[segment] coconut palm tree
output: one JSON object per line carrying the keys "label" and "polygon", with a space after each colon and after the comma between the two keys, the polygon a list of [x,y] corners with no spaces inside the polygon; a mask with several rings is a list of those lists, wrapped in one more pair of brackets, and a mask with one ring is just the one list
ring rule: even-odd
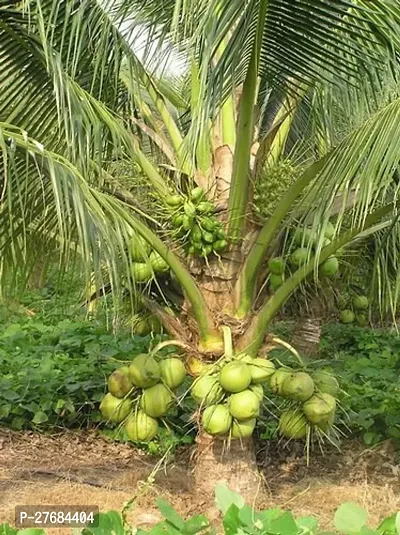
{"label": "coconut palm tree", "polygon": [[[395,90],[386,103],[347,130],[327,136],[331,113],[345,113],[346,105],[362,97],[365,83],[377,93],[382,90],[387,69],[397,70],[400,11],[395,3],[378,0],[247,0],[148,1],[2,0],[0,4],[0,135],[1,177],[0,234],[3,287],[9,286],[18,274],[28,273],[36,261],[34,242],[57,254],[61,270],[76,256],[89,283],[102,290],[108,285],[116,300],[126,286],[160,321],[191,357],[209,361],[244,353],[251,357],[262,354],[271,322],[300,284],[315,276],[339,249],[380,225],[390,226],[397,216],[397,184],[394,179],[399,157],[397,143],[400,127],[400,100]],[[218,475],[249,496],[258,488],[250,440],[233,444],[228,458],[220,459],[221,442],[201,432],[197,460],[198,488],[208,493]],[[286,144],[298,139],[301,132],[299,173],[277,201],[270,216],[261,221],[254,212],[253,189],[261,170],[282,158]],[[287,254],[294,240],[292,229],[300,227],[312,240],[301,239],[307,254],[296,267],[293,263],[279,285],[272,285],[267,260]],[[164,74],[154,57],[172,49],[187,65],[181,78]],[[173,284],[181,289],[177,317],[160,306],[160,296],[173,303]],[[340,194],[342,199],[330,242],[324,235]],[[134,52],[137,41],[147,45],[141,61]],[[355,203],[348,200],[357,191]]]}

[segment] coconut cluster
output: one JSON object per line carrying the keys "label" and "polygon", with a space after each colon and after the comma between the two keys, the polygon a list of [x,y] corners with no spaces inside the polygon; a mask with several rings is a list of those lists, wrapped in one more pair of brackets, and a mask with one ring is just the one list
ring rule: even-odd
{"label": "coconut cluster", "polygon": [[151,354],[140,354],[134,358],[130,366],[123,367],[114,371],[108,379],[108,392],[101,402],[100,409],[103,415],[109,422],[118,423],[123,422],[126,433],[131,440],[144,442],[152,440],[157,433],[159,426],[159,419],[166,415],[175,399],[174,391],[182,385],[186,377],[186,369],[180,357],[175,355],[160,360],[156,360]]}
{"label": "coconut cluster", "polygon": [[335,377],[325,371],[316,372],[312,376],[304,372],[296,372],[288,368],[279,368],[270,378],[269,385],[273,393],[291,401],[291,406],[280,415],[279,430],[281,434],[290,439],[298,439],[306,437],[308,427],[314,427],[326,434],[330,431],[334,423],[336,408],[336,397],[339,392],[339,385]]}
{"label": "coconut cluster", "polygon": [[140,236],[135,236],[131,238],[130,247],[130,253],[133,260],[134,261],[131,266],[131,273],[133,280],[137,283],[147,283],[153,278],[154,274],[159,274],[169,272],[169,266],[165,261],[150,245],[145,239]]}
{"label": "coconut cluster", "polygon": [[238,438],[245,438],[251,436],[256,425],[256,420],[260,413],[260,408],[264,393],[263,386],[275,371],[275,365],[266,358],[253,358],[247,355],[240,355],[234,359],[221,364],[207,367],[192,384],[191,395],[202,411],[201,424],[204,430],[210,435],[223,437]]}
{"label": "coconut cluster", "polygon": [[200,187],[196,187],[190,191],[187,196],[179,195],[178,194],[169,196],[165,199],[166,203],[170,210],[169,219],[174,229],[173,237],[181,242],[187,254],[195,256],[207,257],[213,252],[218,253],[223,252],[227,246],[226,236],[222,226],[214,214],[215,212],[215,205],[211,202],[205,199],[204,190]]}
{"label": "coconut cluster", "polygon": [[[288,268],[291,271],[296,270],[309,261],[313,250],[315,250],[321,240],[317,233],[311,228],[306,227],[296,229],[293,235],[293,250],[286,259],[280,256],[271,258],[268,263],[269,274],[269,286],[272,292],[275,292],[283,283],[285,279],[285,272]],[[328,278],[332,278],[337,275],[339,268],[339,261],[337,257],[333,255],[319,266],[319,275]],[[326,247],[330,243],[334,235],[335,229],[332,223],[328,222],[325,227],[322,239],[322,247]]]}
{"label": "coconut cluster", "polygon": [[344,298],[342,298],[339,304],[342,309],[339,314],[339,318],[342,323],[346,324],[350,324],[355,323],[360,326],[365,326],[368,322],[368,318],[366,312],[369,307],[369,302],[368,298],[364,295],[355,295],[351,300]]}

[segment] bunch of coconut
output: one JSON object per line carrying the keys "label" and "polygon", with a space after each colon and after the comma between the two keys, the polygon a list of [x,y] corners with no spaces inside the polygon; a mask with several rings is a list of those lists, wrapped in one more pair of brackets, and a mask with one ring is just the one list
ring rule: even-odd
{"label": "bunch of coconut", "polygon": [[369,305],[369,299],[364,295],[360,295],[356,294],[352,299],[350,304],[347,299],[342,299],[339,304],[340,304],[342,309],[340,310],[339,317],[340,321],[345,324],[350,324],[355,323],[360,326],[365,326],[368,322],[367,312]]}
{"label": "bunch of coconut", "polygon": [[282,413],[279,422],[279,430],[281,434],[290,439],[300,439],[306,437],[309,428],[314,427],[326,434],[331,430],[334,422],[336,409],[336,397],[339,392],[339,385],[335,377],[326,371],[315,372],[312,376],[307,373],[286,368],[279,368],[271,377],[269,382],[272,392],[291,402],[289,408]]}
{"label": "bunch of coconut", "polygon": [[133,260],[134,261],[131,266],[131,274],[135,283],[147,283],[152,279],[154,275],[161,274],[169,272],[169,266],[165,261],[151,246],[145,239],[140,236],[132,236],[130,243],[130,253]]}
{"label": "bunch of coconut", "polygon": [[263,385],[275,371],[275,365],[266,358],[254,358],[243,354],[218,364],[206,367],[204,371],[194,382],[191,389],[191,395],[202,411],[201,424],[206,433],[211,435],[225,438],[229,437],[235,439],[250,437],[255,429],[257,416],[259,416],[262,399],[264,394]]}
{"label": "bunch of coconut", "polygon": [[[320,241],[322,241],[321,246],[325,247],[330,244],[334,235],[335,229],[332,223],[328,222],[324,228],[322,240],[315,230],[308,227],[296,229],[293,235],[294,250],[289,257],[289,266],[296,270],[309,261],[312,255],[312,251],[316,249]],[[270,259],[268,263],[269,274],[269,283],[270,289],[274,292],[282,285],[285,279],[285,272],[287,265],[285,258],[278,256]],[[319,266],[319,275],[328,278],[333,278],[339,272],[339,261],[337,257],[333,255]]]}
{"label": "bunch of coconut", "polygon": [[187,254],[195,256],[207,257],[213,252],[218,254],[224,251],[228,245],[225,232],[221,224],[214,213],[216,209],[215,205],[210,201],[206,199],[204,190],[200,187],[196,187],[184,195],[177,194],[166,197],[165,201],[170,210],[169,221],[174,228],[173,237],[180,240]]}
{"label": "bunch of coconut", "polygon": [[123,367],[114,371],[108,379],[108,392],[101,402],[100,409],[103,415],[110,423],[123,423],[127,435],[131,440],[144,442],[152,440],[157,433],[159,426],[159,419],[166,415],[176,398],[175,391],[184,383],[186,376],[186,369],[179,355],[174,355],[158,360],[150,354],[140,354],[134,358],[130,366]]}

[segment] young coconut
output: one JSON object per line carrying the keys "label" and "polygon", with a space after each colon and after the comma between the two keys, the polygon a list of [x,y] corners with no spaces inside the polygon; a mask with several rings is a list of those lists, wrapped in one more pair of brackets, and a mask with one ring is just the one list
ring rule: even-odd
{"label": "young coconut", "polygon": [[299,248],[294,251],[290,257],[290,260],[293,266],[298,267],[302,266],[303,265],[308,261],[309,257],[309,250],[306,248]]}
{"label": "young coconut", "polygon": [[345,309],[341,311],[339,317],[341,322],[345,324],[349,324],[353,323],[355,319],[355,315],[352,310],[348,309]]}
{"label": "young coconut", "polygon": [[156,418],[163,416],[167,413],[173,401],[173,396],[168,388],[160,383],[143,390],[143,393],[141,397],[140,404],[141,409],[149,416]]}
{"label": "young coconut", "polygon": [[368,321],[366,314],[358,313],[355,316],[355,321],[358,326],[363,327],[367,325]]}
{"label": "young coconut", "polygon": [[269,283],[272,290],[272,291],[276,291],[284,282],[284,275],[280,274],[282,275],[271,274],[269,279]]}
{"label": "young coconut", "polygon": [[274,257],[269,260],[268,264],[268,268],[271,273],[277,275],[281,275],[284,273],[285,269],[285,260],[281,257]]}
{"label": "young coconut", "polygon": [[260,402],[261,403],[263,399],[264,395],[264,390],[262,384],[250,384],[249,389],[256,394],[256,395]]}
{"label": "young coconut", "polygon": [[159,365],[151,355],[145,354],[140,354],[134,358],[129,368],[129,378],[133,384],[141,388],[147,388],[153,386],[160,380],[161,374]]}
{"label": "young coconut", "polygon": [[252,418],[247,420],[239,421],[234,420],[232,425],[231,430],[230,436],[237,439],[246,438],[251,436],[255,428],[256,424],[256,419]]}
{"label": "young coconut", "polygon": [[145,239],[140,236],[132,236],[130,243],[130,250],[132,258],[135,262],[141,262],[147,259],[150,254],[151,250],[151,246]]}
{"label": "young coconut", "polygon": [[[133,385],[129,378],[128,374],[121,368],[114,371],[109,377],[107,383],[109,392],[114,396],[118,398],[123,398],[133,389]],[[129,368],[125,367],[128,371],[129,373]]]}
{"label": "young coconut", "polygon": [[338,395],[340,388],[339,384],[337,380],[333,375],[328,372],[321,370],[322,371],[315,372],[312,376],[315,385],[320,392],[329,394],[335,397]]}
{"label": "young coconut", "polygon": [[305,401],[313,395],[314,391],[314,383],[310,375],[306,373],[302,372],[299,372],[288,375],[290,376],[286,377],[282,384],[282,396],[290,398],[297,401]]}
{"label": "young coconut", "polygon": [[166,386],[172,390],[178,388],[184,381],[186,377],[186,370],[184,365],[180,358],[176,357],[170,357],[163,360],[159,363],[161,375],[161,379]]}
{"label": "young coconut", "polygon": [[307,421],[304,415],[300,411],[296,410],[285,410],[281,415],[279,422],[279,432],[286,437],[290,439],[300,439],[305,437],[307,433]]}
{"label": "young coconut", "polygon": [[192,387],[191,394],[196,403],[202,406],[207,406],[216,404],[223,398],[224,394],[223,390],[217,378],[209,375],[204,375],[195,380]]}
{"label": "young coconut", "polygon": [[339,269],[339,263],[338,259],[334,256],[332,256],[329,258],[324,262],[320,265],[319,270],[320,275],[326,277],[330,278],[333,277],[338,273]]}
{"label": "young coconut", "polygon": [[232,422],[232,417],[226,405],[220,404],[216,404],[210,406],[205,409],[202,415],[201,423],[203,428],[208,434],[213,435],[223,435],[227,434],[231,426]]}
{"label": "young coconut", "polygon": [[256,384],[267,382],[271,376],[275,373],[275,368],[274,364],[270,361],[266,359],[260,358],[255,358],[249,366],[251,375],[251,383]]}
{"label": "young coconut", "polygon": [[291,375],[292,371],[290,369],[286,368],[280,368],[271,376],[269,384],[271,389],[274,394],[282,395],[282,385],[284,381],[287,377]]}
{"label": "young coconut", "polygon": [[150,265],[143,263],[133,263],[130,270],[133,280],[137,283],[142,283],[149,282],[153,277],[153,273]]}
{"label": "young coconut", "polygon": [[238,393],[233,394],[229,397],[228,404],[231,415],[239,421],[246,420],[253,418],[259,415],[260,409],[260,401],[256,394],[251,390],[248,389]]}
{"label": "young coconut", "polygon": [[304,403],[303,408],[304,413],[308,420],[312,423],[318,426],[325,425],[331,421],[336,409],[336,401],[334,397],[329,394],[325,393],[317,393]]}
{"label": "young coconut", "polygon": [[364,310],[368,309],[369,305],[369,301],[367,297],[363,295],[358,295],[353,298],[353,307],[357,310]]}
{"label": "young coconut", "polygon": [[120,423],[128,416],[131,411],[132,403],[130,399],[120,399],[114,396],[111,393],[107,393],[104,397],[100,405],[100,410],[103,416],[109,421],[115,423]]}
{"label": "young coconut", "polygon": [[124,427],[129,439],[133,441],[144,442],[148,442],[154,438],[158,431],[158,424],[157,420],[149,416],[142,410],[138,410],[138,411],[130,416],[127,420]]}
{"label": "young coconut", "polygon": [[234,393],[243,391],[248,387],[251,381],[251,376],[250,369],[248,365],[242,361],[236,361],[230,362],[223,366],[221,370],[219,380],[222,387],[225,391]]}
{"label": "young coconut", "polygon": [[164,273],[169,271],[169,266],[161,256],[156,251],[152,251],[149,258],[151,266],[154,272],[159,273]]}
{"label": "young coconut", "polygon": [[143,317],[142,318],[138,318],[132,325],[132,330],[133,334],[140,336],[146,336],[150,334],[152,330],[151,324],[149,322],[147,318]]}

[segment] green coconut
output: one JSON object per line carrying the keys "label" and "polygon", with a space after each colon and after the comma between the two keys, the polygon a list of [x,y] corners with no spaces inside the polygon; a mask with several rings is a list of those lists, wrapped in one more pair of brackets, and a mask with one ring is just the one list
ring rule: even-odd
{"label": "green coconut", "polygon": [[369,300],[366,296],[362,295],[358,295],[353,298],[353,305],[354,309],[359,310],[364,310],[368,309],[369,305]]}
{"label": "green coconut", "polygon": [[281,275],[284,273],[285,269],[285,260],[281,257],[274,257],[269,260],[268,264],[268,268],[271,273],[277,275]]}
{"label": "green coconut", "polygon": [[143,388],[148,388],[156,384],[160,380],[161,374],[159,365],[153,357],[147,354],[140,354],[134,358],[129,368],[129,378],[134,385]]}
{"label": "green coconut", "polygon": [[133,279],[136,283],[143,283],[148,282],[152,279],[153,275],[152,269],[150,265],[145,263],[133,263],[130,269],[131,275]]}
{"label": "green coconut", "polygon": [[296,230],[294,234],[294,240],[295,244],[302,247],[313,246],[317,243],[318,239],[316,232],[309,228],[302,228]]}
{"label": "green coconut", "polygon": [[133,323],[132,328],[132,332],[137,335],[140,336],[146,336],[150,334],[152,329],[150,324],[147,318],[146,317],[142,317],[140,318],[139,318]]}
{"label": "green coconut", "polygon": [[198,378],[193,384],[191,392],[192,396],[196,403],[203,406],[207,406],[215,404],[219,402],[222,398],[224,394],[223,390],[217,378],[209,375],[203,375]]}
{"label": "green coconut", "polygon": [[140,236],[133,236],[130,242],[130,250],[132,258],[135,262],[140,262],[147,259],[150,254],[151,250],[151,246],[145,239]]}
{"label": "green coconut", "polygon": [[269,278],[269,283],[272,290],[275,291],[284,283],[284,277],[283,275],[279,275],[271,274]]}
{"label": "green coconut", "polygon": [[291,264],[295,266],[295,267],[299,267],[305,264],[309,259],[309,250],[306,248],[299,248],[294,251],[290,257]]}
{"label": "green coconut", "polygon": [[345,324],[349,324],[353,323],[355,319],[355,315],[352,310],[348,309],[343,309],[345,310],[341,310],[339,317],[340,321]]}
{"label": "green coconut", "polygon": [[307,433],[307,420],[302,412],[298,410],[285,410],[281,415],[279,422],[279,432],[286,437],[290,439],[300,439],[305,437]]}
{"label": "green coconut", "polygon": [[336,275],[339,270],[339,263],[338,259],[334,256],[332,256],[329,258],[324,262],[322,264],[319,268],[319,272],[321,276],[330,277],[332,277]]}
{"label": "green coconut", "polygon": [[157,420],[149,416],[142,410],[138,410],[136,413],[129,417],[124,427],[129,439],[133,441],[143,442],[147,442],[153,439],[157,433],[159,426]]}
{"label": "green coconut", "polygon": [[251,381],[251,375],[249,366],[245,363],[241,361],[236,360],[228,363],[222,367],[219,380],[222,387],[225,391],[234,393],[243,391],[248,387]]}
{"label": "green coconut", "polygon": [[250,390],[255,393],[260,402],[263,400],[264,394],[264,390],[262,384],[251,384],[249,387]]}
{"label": "green coconut", "polygon": [[161,378],[164,384],[172,390],[178,388],[184,381],[186,377],[186,369],[181,359],[177,357],[170,357],[163,360],[159,363],[161,374]]}
{"label": "green coconut", "polygon": [[358,326],[363,327],[367,325],[368,323],[368,318],[366,314],[358,313],[355,316],[355,321]]}
{"label": "green coconut", "polygon": [[184,199],[182,196],[178,195],[170,195],[165,198],[165,202],[166,202],[168,206],[174,207],[178,207],[182,205],[184,201]]}
{"label": "green coconut", "polygon": [[324,371],[317,371],[312,376],[314,383],[318,390],[322,393],[326,393],[332,395],[334,398],[339,393],[340,389],[339,384],[337,380],[333,375],[328,372]]}
{"label": "green coconut", "polygon": [[248,389],[238,393],[233,394],[229,397],[228,404],[231,415],[235,418],[240,421],[250,419],[255,417],[259,415],[260,407],[260,401],[257,395],[252,390]]}
{"label": "green coconut", "polygon": [[123,373],[129,377],[129,366],[123,366],[119,368],[118,367],[118,372],[119,370],[122,374]]}
{"label": "green coconut", "polygon": [[328,221],[325,227],[324,232],[324,236],[329,239],[331,240],[333,237],[335,233],[335,227],[332,223]]}
{"label": "green coconut", "polygon": [[230,434],[231,438],[237,438],[237,439],[250,437],[252,435],[256,425],[256,421],[255,417],[250,419],[241,421],[233,421],[231,428],[231,432]]}
{"label": "green coconut", "polygon": [[220,404],[215,404],[210,406],[205,409],[202,415],[201,423],[204,430],[211,435],[223,435],[227,434],[231,426],[232,422],[232,417],[226,405]]}
{"label": "green coconut", "polygon": [[280,368],[271,376],[269,384],[271,389],[274,394],[282,395],[282,385],[284,381],[287,377],[291,375],[292,371],[286,368]]}
{"label": "green coconut", "polygon": [[331,421],[336,409],[336,402],[335,398],[331,395],[327,393],[317,393],[304,403],[303,408],[304,413],[307,419],[312,423],[316,425],[325,425]]}
{"label": "green coconut", "polygon": [[275,368],[274,364],[270,361],[266,359],[260,358],[255,358],[249,366],[250,370],[251,378],[251,383],[255,384],[267,382],[271,376],[275,373]]}
{"label": "green coconut", "polygon": [[196,187],[191,190],[190,195],[193,201],[195,202],[199,202],[204,196],[204,192],[203,188],[199,187]]}
{"label": "green coconut", "polygon": [[114,396],[118,398],[123,398],[133,389],[133,385],[128,376],[122,369],[116,369],[109,377],[107,383],[109,392]]}
{"label": "green coconut", "polygon": [[298,372],[288,375],[290,376],[286,377],[282,384],[282,394],[284,397],[288,397],[297,401],[305,401],[313,395],[314,391],[314,383],[310,375],[306,373],[302,372]]}
{"label": "green coconut", "polygon": [[124,420],[128,416],[131,411],[132,403],[130,399],[120,399],[114,396],[110,392],[104,396],[104,397],[100,405],[100,410],[103,416],[109,421],[114,423],[118,423]]}
{"label": "green coconut", "polygon": [[156,418],[163,416],[167,413],[174,399],[170,390],[163,384],[159,383],[149,388],[143,390],[143,392],[140,403],[141,409],[149,416]]}
{"label": "green coconut", "polygon": [[169,271],[169,266],[165,260],[155,251],[152,251],[149,258],[151,266],[154,272],[159,273],[164,273]]}

